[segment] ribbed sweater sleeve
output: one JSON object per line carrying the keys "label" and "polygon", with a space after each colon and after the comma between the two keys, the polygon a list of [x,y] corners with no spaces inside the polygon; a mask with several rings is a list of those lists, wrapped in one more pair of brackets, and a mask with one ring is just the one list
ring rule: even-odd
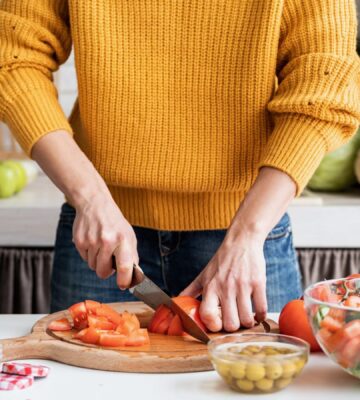
{"label": "ribbed sweater sleeve", "polygon": [[70,30],[68,24],[68,11],[67,0],[2,0],[0,5],[0,119],[6,122],[24,150],[30,155],[32,147],[43,135],[58,129],[62,129],[71,133],[71,128],[57,100],[57,92],[53,83],[52,74],[68,57],[71,50]]}
{"label": "ribbed sweater sleeve", "polygon": [[284,4],[278,57],[277,72],[279,84],[277,91],[268,105],[268,109],[272,115],[274,126],[259,166],[272,166],[285,172],[293,178],[297,185],[297,195],[301,192],[325,154],[346,142],[356,130],[360,116],[360,68],[359,59],[356,53],[356,34],[357,28],[355,4],[354,0],[325,0],[321,2],[310,0],[286,0]]}

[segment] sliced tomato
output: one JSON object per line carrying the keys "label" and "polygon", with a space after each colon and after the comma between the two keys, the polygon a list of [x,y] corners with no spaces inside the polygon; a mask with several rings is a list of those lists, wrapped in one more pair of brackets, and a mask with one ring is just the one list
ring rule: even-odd
{"label": "sliced tomato", "polygon": [[360,308],[360,297],[356,295],[351,295],[344,301],[343,305],[349,307],[356,308]]}
{"label": "sliced tomato", "polygon": [[169,315],[173,316],[173,314],[169,308],[168,307],[164,305],[160,305],[156,310],[153,316],[149,326],[148,328],[149,332],[158,333],[157,328],[160,323],[164,320],[168,320],[167,319]]}
{"label": "sliced tomato", "polygon": [[360,320],[354,320],[347,323],[344,327],[333,334],[327,341],[327,350],[330,352],[335,352],[341,350],[345,346],[346,342],[353,338],[360,336]]}
{"label": "sliced tomato", "polygon": [[205,331],[206,331],[206,328],[202,321],[200,317],[199,308],[200,310],[200,301],[190,296],[179,296],[172,299],[179,306],[197,323],[199,327]]}
{"label": "sliced tomato", "polygon": [[126,311],[122,313],[122,317],[124,321],[131,321],[131,322],[135,327],[136,325],[136,329],[140,329],[140,322],[136,315],[130,313]]}
{"label": "sliced tomato", "polygon": [[135,322],[129,319],[130,320],[126,320],[116,328],[116,331],[120,333],[125,335],[129,335],[134,331],[138,330],[139,329],[139,325]]}
{"label": "sliced tomato", "polygon": [[68,331],[72,329],[71,325],[68,319],[66,318],[61,318],[63,319],[55,320],[51,321],[49,325],[48,324],[48,329],[52,330],[53,331]]}
{"label": "sliced tomato", "polygon": [[320,322],[320,326],[323,328],[327,328],[326,329],[331,332],[335,332],[342,328],[343,324],[336,319],[332,318],[332,317],[328,315]]}
{"label": "sliced tomato", "polygon": [[174,316],[171,321],[168,329],[167,334],[171,336],[181,336],[184,334],[183,329],[182,323],[180,318],[178,315],[174,315]]}
{"label": "sliced tomato", "polygon": [[96,315],[96,309],[101,306],[101,303],[97,302],[98,301],[89,300],[85,300],[85,305],[88,315]]}
{"label": "sliced tomato", "polygon": [[80,330],[86,328],[88,325],[87,312],[86,307],[84,302],[80,302],[73,305],[68,309],[73,319],[74,323],[74,328]]}
{"label": "sliced tomato", "polygon": [[166,318],[161,321],[155,326],[155,330],[154,333],[165,334],[167,334],[171,321],[174,315],[171,311]]}
{"label": "sliced tomato", "polygon": [[150,341],[147,329],[139,329],[137,330],[132,332],[127,338],[125,346],[142,346],[150,344]]}
{"label": "sliced tomato", "polygon": [[99,340],[98,342],[101,346],[110,347],[117,347],[126,346],[127,338],[128,340],[127,336],[114,331],[107,331],[109,332],[104,332],[100,334]]}
{"label": "sliced tomato", "polygon": [[338,361],[343,367],[348,368],[354,368],[360,361],[360,337],[355,337],[347,341],[347,342],[339,352],[337,355],[337,359]]}
{"label": "sliced tomato", "polygon": [[101,304],[96,310],[96,315],[99,316],[103,316],[107,318],[108,320],[112,322],[117,326],[123,322],[122,316],[112,308],[106,304]]}
{"label": "sliced tomato", "polygon": [[83,329],[76,334],[75,333],[74,338],[78,339],[85,343],[92,344],[97,344],[99,340],[100,335],[100,331],[97,329],[93,327],[90,327]]}
{"label": "sliced tomato", "polygon": [[113,330],[117,327],[116,326],[113,322],[109,321],[106,317],[102,316],[89,315],[88,318],[88,323],[90,327],[96,328],[102,330]]}

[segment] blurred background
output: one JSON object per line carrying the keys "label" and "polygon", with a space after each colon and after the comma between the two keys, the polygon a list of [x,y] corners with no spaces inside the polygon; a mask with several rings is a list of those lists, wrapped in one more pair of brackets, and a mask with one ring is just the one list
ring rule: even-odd
{"label": "blurred background", "polygon": [[[53,246],[60,207],[64,200],[62,193],[52,184],[35,163],[25,157],[6,126],[0,122],[0,313],[49,313],[50,293],[50,281],[53,252]],[[360,271],[360,130],[349,143],[325,157],[301,197],[296,199],[290,207],[289,213],[293,223],[294,241],[303,278],[304,287],[316,281],[349,275]],[[54,79],[58,89],[59,101],[68,116],[77,96],[77,85],[73,54],[55,75]],[[360,54],[360,34],[358,34],[358,54]],[[356,0],[359,16],[360,0]]]}

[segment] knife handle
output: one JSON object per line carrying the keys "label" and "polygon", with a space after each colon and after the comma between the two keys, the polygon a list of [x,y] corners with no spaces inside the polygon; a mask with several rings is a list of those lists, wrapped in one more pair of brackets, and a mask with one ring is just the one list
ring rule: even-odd
{"label": "knife handle", "polygon": [[[129,288],[131,288],[137,285],[142,282],[144,278],[144,274],[140,266],[134,263],[133,265],[132,278],[131,283]],[[112,269],[116,271],[117,271],[116,259],[114,255],[112,255]]]}

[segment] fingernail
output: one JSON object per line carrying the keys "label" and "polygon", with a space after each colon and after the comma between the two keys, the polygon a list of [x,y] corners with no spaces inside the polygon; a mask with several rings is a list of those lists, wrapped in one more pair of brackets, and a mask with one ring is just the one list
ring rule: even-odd
{"label": "fingernail", "polygon": [[119,287],[121,291],[125,291],[126,289],[126,287],[120,287],[122,286]]}

